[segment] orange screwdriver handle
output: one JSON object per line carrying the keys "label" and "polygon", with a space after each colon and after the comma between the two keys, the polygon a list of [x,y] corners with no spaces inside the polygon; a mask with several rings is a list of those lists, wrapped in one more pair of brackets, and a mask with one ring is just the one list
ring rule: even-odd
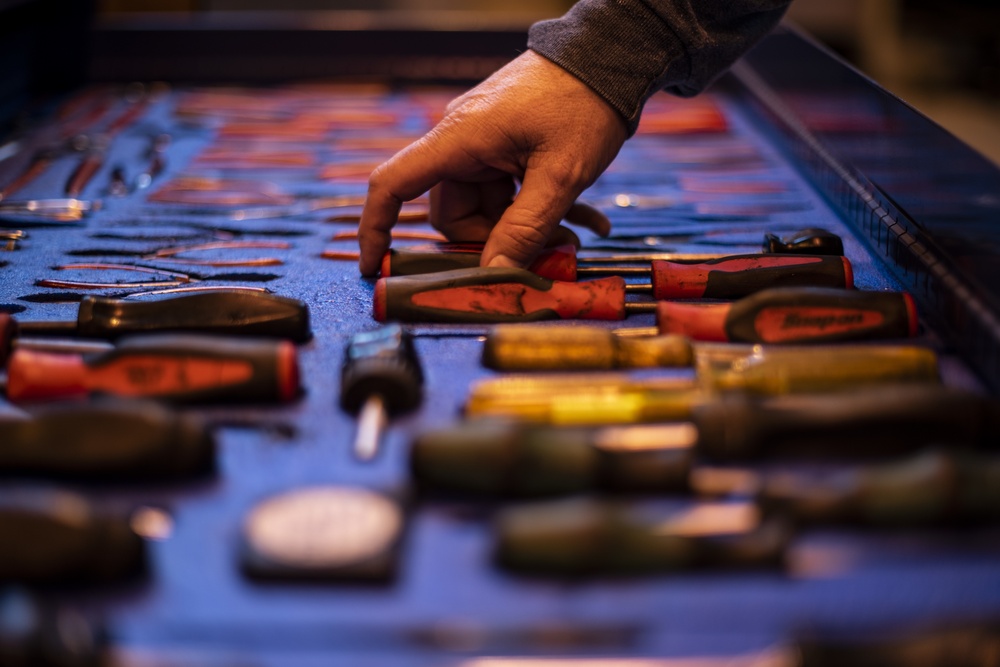
{"label": "orange screwdriver handle", "polygon": [[618,276],[578,283],[551,281],[523,269],[503,268],[473,268],[430,274],[382,278],[376,283],[374,297],[374,316],[377,321],[471,323],[527,322],[557,319],[619,320],[625,317],[625,280]]}
{"label": "orange screwdriver handle", "polygon": [[95,394],[156,398],[178,403],[207,403],[288,402],[299,394],[299,372],[296,349],[291,342],[253,339],[171,335],[159,335],[123,339],[113,350],[92,355],[55,354],[17,348],[11,356],[8,366],[7,393],[9,400],[16,402],[77,398]]}
{"label": "orange screwdriver handle", "polygon": [[683,334],[695,340],[710,341],[762,343],[820,343],[844,341],[911,337],[916,335],[918,326],[917,310],[911,295],[901,292],[872,292],[825,288],[773,288],[729,304],[695,304],[664,301],[657,305],[657,322],[661,333]]}
{"label": "orange screwdriver handle", "polygon": [[[428,246],[390,250],[385,254],[381,267],[381,277],[387,277],[423,274],[479,267],[483,244],[475,243],[462,244],[458,243],[448,243]],[[570,244],[544,250],[529,267],[529,271],[550,280],[573,282],[577,279],[576,248]]]}
{"label": "orange screwdriver handle", "polygon": [[652,280],[654,297],[658,299],[701,298],[735,299],[774,287],[820,287],[853,288],[853,274],[850,262],[845,257],[774,254],[748,254],[730,256],[695,264],[658,260],[652,261]]}

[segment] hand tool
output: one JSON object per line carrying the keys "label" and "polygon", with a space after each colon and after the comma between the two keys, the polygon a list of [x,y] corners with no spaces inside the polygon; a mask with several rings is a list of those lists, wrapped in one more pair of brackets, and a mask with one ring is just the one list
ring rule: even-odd
{"label": "hand tool", "polygon": [[764,511],[787,516],[800,525],[858,524],[878,527],[948,526],[995,523],[1000,514],[1000,458],[968,452],[929,451],[905,461],[824,473],[774,472],[764,474],[755,499]]}
{"label": "hand tool", "polygon": [[399,503],[385,495],[361,488],[333,486],[301,488],[268,498],[254,508],[244,521],[241,558],[244,571],[251,576],[270,579],[324,579],[385,580],[395,572],[396,556],[405,521],[403,510]]}
{"label": "hand tool", "polygon": [[[607,266],[618,264],[647,263],[659,260],[688,263],[719,259],[728,256],[717,253],[692,253],[654,252],[611,255],[579,254],[574,246],[560,246],[543,250],[527,269],[549,280],[575,281],[580,275],[614,274],[625,275],[650,273],[649,267],[619,266]],[[483,244],[441,243],[388,250],[380,267],[382,277],[431,273],[479,266]],[[831,255],[843,256],[843,247],[840,238],[822,230],[808,229],[780,239],[771,233],[765,236],[761,252],[777,254]]]}
{"label": "hand tool", "polygon": [[78,398],[94,394],[107,394],[125,397],[149,397],[179,403],[284,403],[295,399],[300,394],[298,361],[295,347],[291,342],[266,339],[214,337],[174,334],[163,334],[122,338],[112,350],[91,355],[57,354],[20,349],[11,353],[7,367],[6,395],[11,402],[21,402]]}
{"label": "hand tool", "polygon": [[161,133],[152,138],[149,148],[146,153],[146,157],[147,163],[135,180],[135,189],[140,190],[147,189],[153,182],[166,168],[166,152],[173,138],[169,134]]}
{"label": "hand tool", "polygon": [[768,455],[810,455],[814,452],[839,452],[843,457],[881,455],[912,451],[914,445],[942,442],[984,445],[999,433],[998,416],[989,415],[998,403],[966,392],[950,391],[930,383],[865,387],[850,391],[759,396],[736,392],[717,394],[695,390],[689,380],[637,380],[622,376],[576,374],[568,376],[508,376],[474,383],[464,409],[467,416],[503,418],[559,425],[601,425],[694,420],[699,428],[700,446],[706,455],[721,461],[739,460]]}
{"label": "hand tool", "polygon": [[45,489],[6,487],[0,497],[0,541],[5,545],[0,551],[0,580],[32,584],[62,583],[74,585],[104,583],[132,578],[145,567],[145,549],[143,541],[130,527],[128,518],[100,511],[82,497],[68,492]]}
{"label": "hand tool", "polygon": [[362,460],[370,460],[377,454],[382,432],[389,416],[408,412],[416,408],[422,399],[423,373],[411,337],[394,323],[372,331],[355,334],[347,346],[342,370],[340,402],[343,409],[358,416],[358,427],[353,448],[355,455]]}
{"label": "hand tool", "polygon": [[184,257],[177,256],[186,253],[210,252],[226,250],[267,249],[289,249],[293,246],[287,241],[228,239],[185,245],[177,245],[155,248],[145,248],[137,250],[118,248],[89,248],[68,251],[66,254],[76,257],[110,256],[121,257],[135,257],[143,260],[199,266],[222,267],[271,266],[284,264],[284,260],[273,257],[253,257],[228,259],[220,258],[216,259]]}
{"label": "hand tool", "polygon": [[[998,460],[968,451],[924,455],[912,461],[831,474],[771,473],[761,475],[744,470],[695,466],[696,461],[708,459],[730,464],[761,458],[824,459],[878,458],[919,452],[929,445],[947,444],[954,449],[987,448],[1000,431],[1000,422],[986,411],[1000,407],[996,400],[940,388],[908,388],[896,399],[892,389],[861,388],[858,396],[842,394],[801,397],[792,400],[721,397],[693,406],[687,422],[595,428],[549,426],[506,418],[476,419],[420,434],[410,446],[410,470],[421,488],[478,496],[533,497],[572,494],[598,490],[633,493],[728,493],[736,490],[758,494],[758,501],[765,510],[774,506],[806,523],[847,521],[898,525],[910,521],[982,520],[1000,513],[1000,498],[989,490],[1000,471]],[[884,413],[878,400],[891,399]],[[718,425],[713,419],[734,420]]]}
{"label": "hand tool", "polygon": [[76,336],[87,338],[114,339],[125,335],[158,332],[175,332],[280,338],[300,342],[308,341],[311,337],[308,305],[297,300],[265,293],[242,290],[225,289],[209,292],[142,301],[127,301],[105,297],[87,296],[80,302],[76,321],[17,321],[0,312],[0,365],[5,358],[6,345],[14,337]]}
{"label": "hand tool", "polygon": [[518,572],[557,577],[575,577],[599,575],[642,575],[703,569],[780,568],[791,536],[790,524],[777,517],[762,517],[758,509],[751,503],[692,503],[679,507],[645,503],[624,504],[585,499],[574,499],[522,505],[500,511],[494,525],[496,561],[504,568]]}
{"label": "hand tool", "polygon": [[102,208],[99,200],[90,201],[71,198],[53,199],[24,200],[0,202],[0,216],[11,216],[28,221],[51,222],[72,222],[81,220],[91,213]]}
{"label": "hand tool", "polygon": [[82,614],[68,607],[42,603],[38,596],[20,587],[9,586],[0,589],[0,663],[6,667],[113,667],[119,663],[106,661],[103,653],[105,640],[104,631]]}
{"label": "hand tool", "polygon": [[655,303],[625,302],[627,286],[624,279],[618,276],[577,283],[550,281],[525,270],[502,268],[472,268],[430,274],[381,278],[376,282],[373,301],[374,318],[378,321],[480,323],[522,322],[564,318],[617,320],[624,319],[627,312],[650,312],[656,309]]}
{"label": "hand tool", "polygon": [[[628,285],[618,276],[577,283],[548,280],[522,269],[472,268],[429,274],[380,278],[376,283],[373,302],[375,319],[379,321],[491,323],[561,319],[624,319],[628,311],[648,312],[656,306],[649,303],[625,302],[626,291],[649,291],[650,285]],[[723,298],[742,295],[774,285],[802,283],[824,286],[837,285],[842,287],[854,283],[847,258],[769,255],[751,255],[710,261],[700,265],[662,262],[653,262],[653,292],[658,298],[699,296]],[[661,305],[660,313],[667,312]]]}
{"label": "hand tool", "polygon": [[4,243],[3,247],[0,250],[7,251],[13,251],[17,249],[17,244],[21,241],[27,238],[27,234],[23,230],[4,229],[0,229],[0,242]]}
{"label": "hand tool", "polygon": [[736,390],[770,394],[824,390],[874,383],[897,382],[937,382],[939,378],[937,358],[931,349],[913,346],[834,345],[802,347],[720,344],[693,344],[683,336],[671,335],[624,339],[600,327],[529,324],[502,324],[493,328],[486,338],[483,350],[483,365],[494,370],[517,372],[605,370],[617,368],[644,368],[694,366],[701,385],[716,390]]}
{"label": "hand tool", "polygon": [[58,404],[32,411],[29,419],[0,420],[0,473],[50,477],[88,481],[125,481],[182,479],[206,474],[214,468],[215,441],[211,432],[201,420],[191,415],[183,415],[155,403],[123,400],[104,400],[81,403]]}
{"label": "hand tool", "polygon": [[[727,342],[772,343],[814,343],[912,337],[916,335],[919,323],[915,303],[907,292],[874,292],[812,287],[777,287],[765,290],[731,303],[712,304],[660,301],[657,307],[657,324],[659,333],[675,333],[685,335],[695,340]],[[632,335],[645,334],[648,330],[633,330]]]}

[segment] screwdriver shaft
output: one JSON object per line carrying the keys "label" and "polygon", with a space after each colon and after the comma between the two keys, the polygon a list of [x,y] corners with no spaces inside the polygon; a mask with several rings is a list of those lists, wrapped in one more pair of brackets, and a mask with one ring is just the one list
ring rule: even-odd
{"label": "screwdriver shaft", "polygon": [[372,460],[378,452],[382,433],[388,421],[384,401],[381,395],[373,394],[366,400],[358,417],[358,424],[356,436],[353,448],[356,457],[364,461]]}

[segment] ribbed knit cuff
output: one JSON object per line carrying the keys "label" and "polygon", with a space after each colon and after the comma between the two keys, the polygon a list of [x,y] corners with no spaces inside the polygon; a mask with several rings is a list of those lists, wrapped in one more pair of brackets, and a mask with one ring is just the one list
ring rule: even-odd
{"label": "ribbed knit cuff", "polygon": [[670,26],[641,0],[587,0],[576,4],[562,18],[535,23],[530,29],[528,47],[567,70],[588,85],[615,109],[626,120],[630,135],[635,132],[646,99],[665,81],[683,81],[689,77],[691,66],[681,39]]}

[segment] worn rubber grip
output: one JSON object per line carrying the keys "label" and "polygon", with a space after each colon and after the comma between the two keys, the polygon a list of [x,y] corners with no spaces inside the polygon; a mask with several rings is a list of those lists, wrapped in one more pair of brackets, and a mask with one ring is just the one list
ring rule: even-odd
{"label": "worn rubber grip", "polygon": [[762,249],[764,253],[802,254],[809,255],[840,256],[844,255],[843,241],[839,236],[827,230],[819,228],[806,228],[780,238],[772,233],[765,233]]}
{"label": "worn rubber grip", "polygon": [[52,354],[18,348],[11,356],[8,366],[8,399],[15,402],[76,398],[93,394],[155,398],[178,403],[259,403],[288,402],[300,394],[296,348],[290,342],[250,339],[173,335],[159,335],[123,339],[113,350],[93,355]]}
{"label": "worn rubber grip", "polygon": [[0,580],[34,584],[67,583],[105,583],[134,577],[145,568],[146,550],[143,540],[130,527],[127,517],[101,513],[82,496],[67,492],[28,487],[5,490],[0,499],[0,540],[5,546],[0,552]]}
{"label": "worn rubber grip", "polygon": [[845,288],[853,287],[853,276],[850,262],[844,257],[768,254],[748,254],[731,256],[695,264],[656,260],[652,262],[653,295],[658,299],[687,298],[704,298],[733,299],[743,297],[768,288],[802,286]]}
{"label": "worn rubber grip", "polygon": [[625,280],[618,276],[577,283],[550,281],[523,269],[499,268],[474,268],[431,274],[378,279],[374,296],[374,317],[379,321],[466,323],[526,322],[559,319],[621,320],[625,318]]}
{"label": "worn rubber grip", "polygon": [[918,322],[916,307],[911,296],[902,292],[876,292],[821,288],[775,288],[760,292],[730,304],[693,304],[664,301],[657,305],[657,322],[661,333],[679,333],[701,341],[765,343],[813,343],[913,337],[917,334]]}
{"label": "worn rubber grip", "polygon": [[[479,267],[483,244],[462,244],[453,243],[389,250],[384,257],[381,268],[381,277],[388,277],[424,274]],[[558,280],[571,282],[577,279],[576,248],[570,245],[545,249],[528,268],[532,273],[551,280]]]}
{"label": "worn rubber grip", "polygon": [[[88,296],[82,300],[78,311],[77,336],[111,339],[130,334],[158,332],[181,332],[278,338],[301,342],[311,339],[308,305],[298,300],[265,293],[239,290],[226,290],[190,294],[150,301],[127,301],[113,298]],[[24,335],[36,332],[25,330]]]}

